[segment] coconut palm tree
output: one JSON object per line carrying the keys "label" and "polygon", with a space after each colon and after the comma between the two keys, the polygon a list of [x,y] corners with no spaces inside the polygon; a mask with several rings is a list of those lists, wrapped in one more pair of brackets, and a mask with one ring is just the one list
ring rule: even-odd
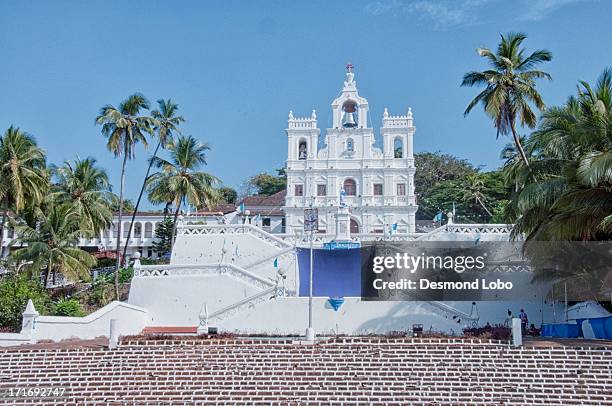
{"label": "coconut palm tree", "polygon": [[49,179],[46,167],[46,159],[44,151],[38,147],[34,138],[18,128],[10,126],[0,139],[0,201],[2,212],[2,222],[0,226],[0,247],[2,247],[4,230],[10,211],[18,215],[30,203],[38,202],[42,200],[48,187]]}
{"label": "coconut palm tree", "polygon": [[54,203],[50,201],[46,208],[44,218],[33,227],[23,222],[16,223],[17,238],[10,244],[19,244],[23,246],[11,253],[11,257],[18,262],[23,261],[33,261],[29,268],[36,272],[41,269],[45,269],[45,282],[48,283],[50,276],[55,273],[62,273],[65,277],[76,281],[89,279],[89,269],[96,264],[95,258],[78,247],[79,238],[83,235],[82,224],[79,214],[72,205]]}
{"label": "coconut palm tree", "polygon": [[[128,235],[131,235],[131,233],[140,202],[146,188],[146,183],[150,173],[153,163],[159,151],[160,147],[164,149],[169,140],[173,139],[174,133],[180,134],[178,127],[181,123],[185,121],[183,117],[177,115],[178,108],[178,104],[173,103],[170,99],[166,100],[160,99],[157,102],[159,106],[159,110],[152,111],[151,114],[154,120],[155,132],[157,136],[157,145],[151,158],[143,182],[130,223]],[[126,240],[123,251],[123,257],[127,255],[128,240]]]}
{"label": "coconut palm tree", "polygon": [[175,208],[171,242],[173,243],[176,234],[177,218],[182,204],[186,203],[197,208],[211,208],[218,202],[219,196],[214,186],[220,182],[215,176],[198,170],[206,163],[206,153],[210,148],[207,143],[202,143],[191,136],[179,136],[177,140],[170,140],[167,146],[170,156],[168,160],[157,157],[153,160],[153,166],[161,170],[152,174],[147,183],[147,187],[150,201],[155,204],[172,202]]}
{"label": "coconut palm tree", "polygon": [[463,183],[463,201],[468,202],[474,202],[481,206],[487,214],[491,217],[493,217],[493,215],[489,210],[484,203],[485,197],[484,191],[485,185],[483,179],[477,174],[471,174],[473,175],[468,175],[466,179]]}
{"label": "coconut palm tree", "polygon": [[552,79],[548,73],[531,69],[537,65],[552,59],[552,54],[546,50],[537,50],[526,57],[525,49],[520,46],[527,37],[522,33],[510,33],[501,37],[501,41],[495,53],[485,47],[477,50],[479,55],[487,59],[492,68],[481,72],[469,72],[464,75],[461,86],[486,86],[470,103],[463,114],[467,116],[478,103],[482,103],[486,114],[491,117],[497,130],[497,136],[512,134],[517,149],[525,165],[530,165],[517,133],[516,125],[517,119],[523,127],[535,128],[536,122],[536,117],[529,103],[533,103],[539,111],[545,110],[545,105],[535,86],[536,79]]}
{"label": "coconut palm tree", "polygon": [[135,157],[135,145],[140,142],[147,148],[147,140],[145,134],[151,134],[153,130],[153,118],[146,116],[140,115],[142,110],[149,109],[149,103],[143,95],[137,93],[128,97],[117,107],[110,105],[102,107],[99,115],[96,119],[96,123],[102,127],[102,134],[108,138],[107,147],[117,157],[123,156],[121,169],[117,237],[116,253],[117,259],[115,273],[115,289],[116,297],[119,298],[119,271],[121,264],[121,231],[123,208],[125,172],[127,160]]}
{"label": "coconut palm tree", "polygon": [[95,158],[90,157],[83,159],[76,158],[73,162],[65,161],[61,167],[52,167],[52,171],[57,180],[52,196],[60,204],[66,204],[72,206],[82,222],[81,229],[90,231],[92,236],[98,235],[102,231],[108,228],[112,223],[112,204],[114,198],[106,171],[97,165]]}
{"label": "coconut palm tree", "polygon": [[526,144],[531,154],[531,174],[514,200],[520,214],[516,222],[515,234],[525,234],[528,240],[570,240],[609,240],[612,236],[612,69],[605,69],[594,88],[586,82],[580,82],[577,95],[569,98],[564,106],[552,108],[545,112],[536,132],[531,135]]}

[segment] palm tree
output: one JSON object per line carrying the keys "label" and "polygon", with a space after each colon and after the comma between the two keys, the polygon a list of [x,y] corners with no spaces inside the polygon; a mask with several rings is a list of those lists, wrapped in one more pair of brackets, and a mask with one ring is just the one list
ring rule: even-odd
{"label": "palm tree", "polygon": [[463,185],[463,199],[465,202],[469,202],[473,201],[481,206],[490,217],[493,217],[493,215],[489,210],[484,203],[485,196],[484,192],[485,186],[483,179],[477,174],[468,175]]}
{"label": "palm tree", "polygon": [[152,133],[153,119],[147,116],[140,116],[141,110],[149,108],[149,103],[143,95],[137,93],[130,96],[121,103],[118,108],[108,104],[102,108],[99,115],[96,119],[96,123],[102,126],[102,134],[108,138],[107,148],[114,153],[115,157],[123,156],[121,171],[116,252],[117,259],[115,273],[115,291],[117,299],[119,298],[119,271],[121,264],[120,250],[124,192],[125,170],[127,160],[135,157],[135,145],[140,142],[147,148],[146,133]]}
{"label": "palm tree", "polygon": [[539,70],[532,70],[534,66],[552,59],[552,54],[546,50],[537,50],[525,58],[525,49],[520,46],[527,37],[522,33],[510,33],[501,37],[501,41],[495,53],[485,47],[477,50],[478,54],[487,59],[492,68],[481,72],[470,72],[464,75],[461,86],[471,86],[482,85],[486,86],[469,104],[464,113],[466,117],[478,103],[482,103],[486,114],[492,118],[497,129],[497,135],[507,135],[511,132],[517,149],[525,166],[530,165],[516,130],[516,121],[519,120],[521,125],[534,128],[536,124],[536,117],[529,103],[533,103],[538,110],[544,111],[545,105],[540,95],[535,88],[535,80],[545,78],[550,80],[551,76],[547,73]]}
{"label": "palm tree", "polygon": [[89,269],[96,264],[95,258],[78,247],[79,238],[83,235],[84,230],[81,229],[82,222],[75,208],[69,205],[50,202],[48,206],[43,220],[37,223],[36,228],[24,223],[17,223],[16,228],[18,237],[10,244],[21,244],[23,248],[19,248],[10,255],[17,261],[33,261],[29,268],[36,272],[41,269],[45,269],[45,287],[51,275],[58,272],[73,280],[87,280],[89,276]]}
{"label": "palm tree", "polygon": [[57,180],[52,196],[58,203],[72,206],[82,222],[81,229],[90,231],[93,236],[108,228],[112,223],[112,204],[113,198],[108,177],[105,170],[97,166],[95,158],[89,157],[85,159],[76,158],[73,163],[66,161],[61,167],[53,167],[52,170]]}
{"label": "palm tree", "polygon": [[612,238],[612,68],[603,71],[594,89],[586,82],[580,82],[577,96],[569,98],[564,106],[551,108],[544,113],[538,128],[527,141],[527,148],[531,153],[531,174],[516,197],[514,202],[520,214],[515,225],[515,234],[525,234],[528,241],[568,240],[575,241],[608,240]]}
{"label": "palm tree", "polygon": [[[175,132],[180,134],[178,127],[181,123],[185,121],[183,117],[176,115],[178,110],[178,104],[173,103],[170,99],[166,100],[160,99],[157,102],[159,106],[159,110],[155,110],[151,112],[154,122],[158,142],[148,166],[145,176],[130,223],[128,235],[131,235],[131,233],[140,202],[146,188],[146,183],[150,173],[153,162],[156,158],[160,147],[165,148],[169,140],[172,140]],[[128,240],[126,240],[123,251],[123,257],[127,255]]]}
{"label": "palm tree", "polygon": [[175,208],[171,242],[173,244],[177,226],[177,218],[182,204],[186,203],[197,208],[212,208],[217,202],[219,197],[214,187],[219,182],[217,178],[207,173],[198,170],[201,166],[206,165],[206,153],[210,148],[207,143],[202,143],[191,136],[179,136],[177,140],[170,140],[166,148],[170,154],[169,160],[156,157],[153,161],[153,165],[161,171],[152,174],[147,183],[147,187],[150,201],[155,204],[172,202]]}
{"label": "palm tree", "polygon": [[[0,139],[0,202],[2,209],[2,222],[0,226],[0,247],[2,247],[4,230],[9,212],[13,211],[16,215],[30,203],[35,203],[42,200],[49,183],[48,174],[46,168],[46,159],[44,151],[37,146],[35,139],[18,128],[10,126]],[[0,253],[4,250],[0,248]]]}

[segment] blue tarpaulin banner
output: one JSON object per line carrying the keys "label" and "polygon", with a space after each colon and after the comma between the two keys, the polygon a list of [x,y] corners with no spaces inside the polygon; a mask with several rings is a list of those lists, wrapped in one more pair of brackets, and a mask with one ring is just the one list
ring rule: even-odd
{"label": "blue tarpaulin banner", "polygon": [[[318,249],[314,249],[313,295],[320,297],[357,297],[361,296],[361,258],[360,249],[340,249],[334,250]],[[299,296],[309,296],[309,288],[310,250],[307,248],[298,248],[297,253],[300,279]]]}

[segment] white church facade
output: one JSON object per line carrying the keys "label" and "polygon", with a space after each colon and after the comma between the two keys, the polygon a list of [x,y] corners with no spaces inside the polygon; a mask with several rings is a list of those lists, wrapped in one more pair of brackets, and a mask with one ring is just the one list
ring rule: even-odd
{"label": "white church facade", "polygon": [[385,107],[380,132],[382,139],[382,149],[377,147],[375,132],[369,120],[369,107],[367,99],[359,95],[351,65],[349,63],[341,94],[332,102],[333,120],[332,128],[327,128],[322,141],[315,111],[308,117],[295,117],[290,110],[286,132],[288,143],[288,155],[286,163],[287,189],[284,211],[286,218],[286,232],[298,234],[302,232],[304,209],[311,207],[317,208],[319,215],[319,234],[335,234],[335,216],[338,211],[341,193],[350,213],[350,234],[391,233],[415,233],[415,214],[417,210],[414,186],[415,166],[413,152],[413,138],[415,130],[411,108],[406,115],[391,116]]}

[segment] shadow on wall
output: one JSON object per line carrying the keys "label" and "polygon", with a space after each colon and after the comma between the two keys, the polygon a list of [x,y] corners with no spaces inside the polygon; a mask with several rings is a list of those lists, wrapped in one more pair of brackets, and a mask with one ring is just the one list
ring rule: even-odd
{"label": "shadow on wall", "polygon": [[[417,322],[422,324],[426,331],[430,329],[436,331],[442,330],[442,325],[437,326],[431,318],[439,318],[444,316],[436,316],[432,315],[432,307],[426,303],[420,302],[400,302],[394,306],[382,317],[373,318],[362,324],[357,329],[358,332],[367,333],[378,332],[401,331],[408,331],[412,329],[412,324]],[[463,325],[458,325],[456,330],[461,331]],[[424,320],[416,319],[420,317]]]}

